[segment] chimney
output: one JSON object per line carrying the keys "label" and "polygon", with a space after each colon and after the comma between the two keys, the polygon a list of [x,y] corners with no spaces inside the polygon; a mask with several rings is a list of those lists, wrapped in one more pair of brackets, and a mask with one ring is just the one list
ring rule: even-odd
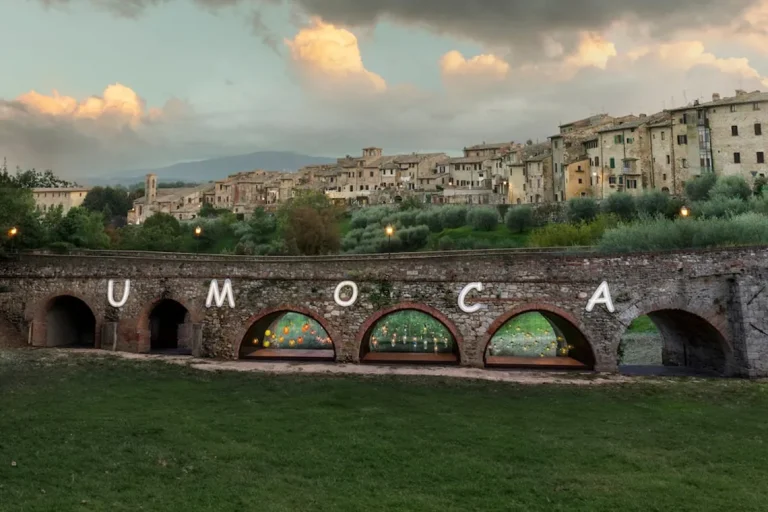
{"label": "chimney", "polygon": [[698,99],[694,101],[694,106],[696,106],[700,105],[700,103]]}
{"label": "chimney", "polygon": [[721,97],[719,93],[713,93],[712,96],[712,101],[717,101],[721,99]]}
{"label": "chimney", "polygon": [[747,92],[745,90],[741,89],[737,89],[735,92],[737,97],[739,97],[747,94]]}
{"label": "chimney", "polygon": [[640,115],[639,113],[639,118],[646,118],[647,116],[646,114],[642,113]]}

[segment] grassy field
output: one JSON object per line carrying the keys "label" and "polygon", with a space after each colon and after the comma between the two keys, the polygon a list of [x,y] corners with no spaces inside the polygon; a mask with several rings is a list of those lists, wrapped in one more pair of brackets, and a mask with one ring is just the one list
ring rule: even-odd
{"label": "grassy field", "polygon": [[768,502],[768,384],[742,381],[659,381],[626,385],[562,386],[527,386],[458,380],[378,377],[330,377],[201,372],[165,364],[75,357],[51,360],[50,351],[0,352],[0,511],[245,511],[468,511],[764,511]]}

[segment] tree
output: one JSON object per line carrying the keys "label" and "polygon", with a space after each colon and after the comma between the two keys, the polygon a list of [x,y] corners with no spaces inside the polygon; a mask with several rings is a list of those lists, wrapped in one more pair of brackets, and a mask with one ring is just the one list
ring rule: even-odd
{"label": "tree", "polygon": [[274,215],[267,214],[263,208],[257,208],[249,220],[239,223],[235,228],[235,236],[239,238],[238,245],[238,251],[247,254],[259,254],[263,252],[268,252],[270,243],[274,237],[277,230],[277,221]]}
{"label": "tree", "polygon": [[499,220],[498,209],[491,207],[485,207],[483,208],[471,208],[467,216],[468,222],[473,229],[477,231],[493,231],[497,227]]}
{"label": "tree", "polygon": [[108,222],[112,222],[113,217],[125,218],[132,205],[127,190],[121,187],[95,187],[88,192],[82,205],[82,207],[90,211],[102,213]]}
{"label": "tree", "polygon": [[706,173],[688,182],[685,187],[685,196],[691,201],[702,201],[708,199],[710,194],[710,190],[714,187],[717,181],[717,177],[712,173]]}
{"label": "tree", "polygon": [[518,206],[510,209],[505,216],[505,222],[509,230],[521,233],[533,226],[533,211],[531,207],[527,206]]}
{"label": "tree", "polygon": [[586,222],[590,222],[596,218],[599,210],[597,202],[591,198],[571,198],[567,204],[567,216],[569,221],[573,223]]}
{"label": "tree", "polygon": [[23,171],[17,166],[15,180],[18,187],[23,188],[66,188],[78,186],[76,182],[72,182],[58,178],[50,169],[43,172],[37,171],[34,169]]}
{"label": "tree", "polygon": [[670,198],[668,195],[660,191],[651,191],[643,194],[636,199],[636,205],[638,213],[648,216],[653,217],[660,215],[667,215],[669,210]]}
{"label": "tree", "polygon": [[2,187],[0,191],[0,246],[7,246],[11,243],[7,234],[11,228],[17,228],[18,232],[13,241],[15,248],[25,247],[29,248],[38,247],[44,243],[44,234],[40,226],[38,213],[35,207],[34,199],[31,191],[8,187]]}
{"label": "tree", "polygon": [[636,215],[637,211],[634,197],[626,193],[616,193],[609,196],[605,201],[603,205],[603,211],[607,213],[613,214],[625,221],[633,219]]}
{"label": "tree", "polygon": [[762,197],[764,189],[768,183],[768,179],[762,176],[756,178],[753,185],[753,194],[758,197]]}
{"label": "tree", "polygon": [[740,176],[724,176],[717,179],[714,186],[709,190],[709,198],[730,199],[738,199],[746,201],[752,195],[752,191],[744,178]]}
{"label": "tree", "polygon": [[109,243],[109,238],[104,229],[104,219],[102,214],[98,212],[93,212],[81,207],[71,208],[61,220],[56,230],[58,240],[72,245],[76,247],[90,249],[103,249],[108,247]]}
{"label": "tree", "polygon": [[278,212],[278,221],[287,248],[290,252],[306,255],[318,255],[338,252],[341,241],[338,222],[341,213],[329,200],[325,194],[318,192],[310,191],[301,194],[282,206]]}

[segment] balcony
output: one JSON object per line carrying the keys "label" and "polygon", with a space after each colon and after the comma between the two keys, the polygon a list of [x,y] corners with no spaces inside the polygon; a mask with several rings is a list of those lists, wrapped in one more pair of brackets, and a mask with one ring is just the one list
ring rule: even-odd
{"label": "balcony", "polygon": [[638,159],[634,158],[623,159],[623,164],[620,172],[624,175],[641,175],[637,165]]}

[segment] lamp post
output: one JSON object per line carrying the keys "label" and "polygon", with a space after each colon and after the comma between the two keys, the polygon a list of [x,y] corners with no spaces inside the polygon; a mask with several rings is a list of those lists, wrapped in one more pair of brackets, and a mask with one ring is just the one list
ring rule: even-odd
{"label": "lamp post", "polygon": [[394,233],[394,228],[390,225],[385,228],[385,234],[387,235],[388,243],[388,255],[391,256],[391,238]]}
{"label": "lamp post", "polygon": [[507,204],[508,198],[508,181],[504,180],[506,181],[503,181],[503,193],[504,197],[503,200],[503,204]]}
{"label": "lamp post", "polygon": [[684,206],[680,209],[680,215],[684,218],[685,218],[689,217],[690,213],[690,211],[688,207]]}
{"label": "lamp post", "polygon": [[203,230],[201,226],[196,226],[194,230],[194,234],[196,241],[196,254],[199,254],[199,240]]}
{"label": "lamp post", "polygon": [[14,226],[9,229],[7,233],[10,241],[10,245],[11,253],[15,252],[14,251],[14,240],[16,236],[17,236],[19,231],[17,227]]}

